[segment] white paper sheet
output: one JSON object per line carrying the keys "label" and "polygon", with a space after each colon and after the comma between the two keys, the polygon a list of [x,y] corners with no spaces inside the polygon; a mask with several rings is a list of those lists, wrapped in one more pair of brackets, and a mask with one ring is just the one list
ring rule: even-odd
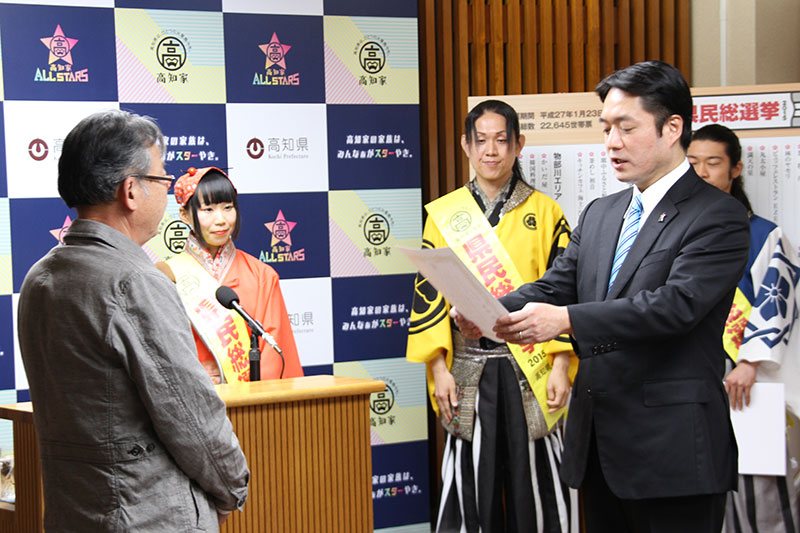
{"label": "white paper sheet", "polygon": [[751,401],[749,406],[745,406],[743,410],[731,411],[731,418],[739,450],[739,474],[774,475],[786,475],[786,454],[784,385],[780,383],[755,383],[751,389]]}
{"label": "white paper sheet", "polygon": [[492,330],[497,319],[509,313],[478,279],[466,267],[450,248],[416,249],[398,248],[418,270],[461,314],[479,327],[483,335],[497,342],[504,342],[495,335]]}

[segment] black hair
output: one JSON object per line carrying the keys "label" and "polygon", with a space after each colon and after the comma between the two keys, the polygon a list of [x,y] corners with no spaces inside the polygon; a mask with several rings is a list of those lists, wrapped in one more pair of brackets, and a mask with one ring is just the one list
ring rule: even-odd
{"label": "black hair", "polygon": [[[519,117],[516,111],[508,104],[499,100],[485,100],[473,107],[467,115],[465,121],[465,133],[467,144],[472,145],[477,135],[475,123],[482,116],[487,113],[495,113],[505,118],[506,124],[506,132],[507,138],[514,140],[515,146],[520,144],[520,130]],[[512,174],[521,179],[523,178],[520,166],[519,160],[515,159],[512,170]]]}
{"label": "black hair", "polygon": [[[729,159],[731,168],[735,166],[741,161],[742,148],[738,137],[731,129],[719,124],[709,124],[699,129],[692,134],[692,141],[701,141],[705,140],[719,143],[724,145],[725,152]],[[740,174],[740,177],[732,180],[730,194],[742,203],[750,214],[753,212],[750,201],[744,190],[744,185],[743,178]]]}
{"label": "black hair", "polygon": [[193,195],[186,203],[184,207],[190,215],[195,229],[194,233],[197,238],[204,246],[208,246],[198,228],[200,227],[198,213],[201,203],[208,205],[219,203],[232,203],[236,212],[236,221],[234,229],[231,235],[232,240],[238,238],[241,225],[241,216],[238,203],[238,195],[232,183],[226,176],[216,169],[210,169],[201,178]]}
{"label": "black hair", "polygon": [[80,121],[65,138],[58,164],[58,192],[68,207],[98,205],[113,202],[117,186],[131,174],[147,174],[151,165],[150,147],[157,145],[163,158],[165,147],[162,133],[153,119],[120,110],[109,110],[93,114]]}
{"label": "black hair", "polygon": [[640,97],[643,109],[655,116],[657,134],[661,136],[663,126],[671,115],[679,115],[683,120],[683,129],[680,140],[684,151],[688,148],[691,138],[692,110],[692,97],[688,85],[678,69],[662,61],[644,61],[617,71],[605,78],[596,86],[595,91],[603,102],[611,88],[617,88],[631,95]]}

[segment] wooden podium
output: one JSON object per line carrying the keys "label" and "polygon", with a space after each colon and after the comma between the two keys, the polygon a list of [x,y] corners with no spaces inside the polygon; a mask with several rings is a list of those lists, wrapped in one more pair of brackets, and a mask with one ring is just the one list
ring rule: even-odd
{"label": "wooden podium", "polygon": [[[221,530],[228,533],[323,531],[372,531],[373,525],[369,412],[369,394],[384,390],[385,383],[378,381],[329,376],[306,377],[217,386],[248,461],[251,476],[248,500],[242,513],[234,512]],[[31,403],[0,406],[0,418],[13,420],[15,455],[16,505],[0,504],[0,533],[41,533],[43,512],[41,474]]]}

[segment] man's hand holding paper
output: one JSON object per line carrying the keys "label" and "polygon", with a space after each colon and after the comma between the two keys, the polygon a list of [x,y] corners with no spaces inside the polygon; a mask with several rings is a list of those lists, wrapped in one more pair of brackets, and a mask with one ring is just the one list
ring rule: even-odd
{"label": "man's hand holding paper", "polygon": [[519,344],[529,344],[549,341],[560,335],[572,332],[570,318],[566,307],[556,306],[550,304],[529,302],[521,309],[499,318],[494,327],[494,333],[504,341]]}
{"label": "man's hand holding paper", "polygon": [[[529,344],[545,342],[553,339],[560,335],[572,333],[572,329],[567,308],[548,304],[530,302],[520,310],[505,315],[498,318],[493,328],[494,335],[506,342],[517,344]],[[476,324],[465,317],[453,306],[449,312],[456,325],[464,336],[471,339],[477,339],[484,335]]]}

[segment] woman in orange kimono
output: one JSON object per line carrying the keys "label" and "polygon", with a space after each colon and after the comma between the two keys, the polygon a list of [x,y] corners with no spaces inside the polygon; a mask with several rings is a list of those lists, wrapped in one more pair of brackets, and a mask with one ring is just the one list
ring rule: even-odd
{"label": "woman in orange kimono", "polygon": [[235,311],[226,310],[217,302],[214,294],[217,287],[223,285],[232,288],[238,296],[240,305],[272,335],[282,352],[282,356],[261,338],[259,342],[261,379],[302,376],[303,372],[279,283],[279,277],[273,268],[234,246],[233,241],[238,235],[241,223],[236,189],[226,174],[218,168],[208,167],[200,169],[192,168],[175,182],[175,197],[180,207],[180,217],[191,229],[184,252],[164,263],[159,263],[159,268],[174,281],[192,322],[199,358],[215,383],[249,380],[249,361],[250,331]]}

